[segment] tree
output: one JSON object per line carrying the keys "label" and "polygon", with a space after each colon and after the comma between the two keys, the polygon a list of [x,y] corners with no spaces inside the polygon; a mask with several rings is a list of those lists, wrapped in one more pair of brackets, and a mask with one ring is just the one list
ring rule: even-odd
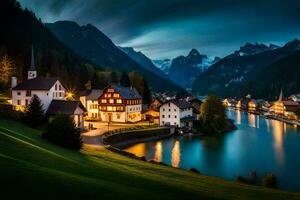
{"label": "tree", "polygon": [[146,104],[150,105],[152,100],[151,92],[147,83],[145,79],[143,79],[143,95],[142,93],[143,97],[143,102]]}
{"label": "tree", "polygon": [[46,119],[44,113],[43,106],[38,96],[34,95],[31,100],[30,104],[27,106],[26,111],[24,115],[24,119],[27,124],[31,126],[36,127],[43,125],[46,121]]}
{"label": "tree", "polygon": [[44,138],[52,143],[70,149],[74,149],[79,150],[82,146],[82,141],[79,129],[77,129],[74,121],[70,116],[66,115],[58,115],[50,122],[46,128],[46,131],[42,134],[43,138]]}
{"label": "tree", "polygon": [[223,132],[226,126],[226,117],[225,108],[223,105],[221,100],[215,96],[208,96],[205,101],[201,106],[200,108],[200,112],[201,130],[206,133],[218,133]]}
{"label": "tree", "polygon": [[5,53],[1,61],[0,70],[0,74],[1,74],[0,78],[0,82],[3,82],[1,83],[7,86],[9,83],[11,77],[13,73],[13,62],[9,57],[7,53]]}
{"label": "tree", "polygon": [[110,75],[110,79],[109,83],[112,84],[118,84],[119,83],[117,73],[114,71],[112,71]]}
{"label": "tree", "polygon": [[120,84],[125,87],[130,87],[131,86],[130,79],[127,73],[126,72],[122,72],[120,80]]}

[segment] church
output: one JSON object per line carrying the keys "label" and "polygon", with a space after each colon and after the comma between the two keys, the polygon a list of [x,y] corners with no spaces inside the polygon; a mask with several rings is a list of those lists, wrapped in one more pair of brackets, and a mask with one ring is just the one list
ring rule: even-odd
{"label": "church", "polygon": [[43,109],[46,111],[53,100],[64,100],[66,91],[65,87],[61,83],[58,78],[48,77],[37,77],[37,71],[35,66],[34,57],[34,51],[32,46],[31,57],[31,64],[28,71],[28,75],[27,80],[17,85],[17,77],[12,77],[11,85],[12,87],[12,104],[14,109],[20,111],[25,111],[26,106],[30,103],[31,98],[35,95],[39,97],[43,105]]}
{"label": "church", "polygon": [[65,101],[66,92],[65,88],[58,78],[54,77],[39,77],[35,66],[34,57],[34,51],[32,46],[31,55],[31,64],[29,68],[28,73],[27,80],[17,85],[17,77],[12,77],[11,85],[12,89],[12,103],[13,109],[18,111],[25,112],[26,108],[29,104],[33,96],[36,95],[40,100],[42,104],[45,114],[51,118],[59,114],[64,114],[68,115],[73,118],[75,123],[78,128],[83,129],[84,127],[84,121],[83,119],[86,112],[85,108],[80,101]]}

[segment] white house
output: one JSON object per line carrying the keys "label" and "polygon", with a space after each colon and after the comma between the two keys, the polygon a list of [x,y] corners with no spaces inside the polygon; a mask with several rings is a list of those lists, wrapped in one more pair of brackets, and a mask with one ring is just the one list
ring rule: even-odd
{"label": "white house", "polygon": [[136,122],[142,120],[142,98],[135,88],[129,87],[124,87],[117,85],[110,85],[104,89],[102,94],[99,98],[98,103],[99,101],[99,111],[101,121],[114,122]]}
{"label": "white house", "polygon": [[53,100],[50,104],[46,114],[50,117],[50,119],[56,115],[63,114],[69,115],[74,121],[77,128],[83,129],[84,127],[84,116],[87,110],[86,109],[82,104],[80,101],[75,101],[57,100]]}
{"label": "white house", "polygon": [[32,51],[31,65],[28,72],[28,80],[25,81],[19,84],[15,84],[17,83],[16,77],[12,77],[12,105],[15,110],[24,111],[26,107],[30,102],[33,95],[37,95],[43,104],[43,108],[46,112],[52,100],[63,100],[65,96],[66,90],[59,80],[58,78],[37,77],[37,72],[34,65],[34,60],[33,49]]}
{"label": "white house", "polygon": [[80,102],[84,105],[87,110],[87,114],[86,119],[96,120],[100,120],[100,117],[98,100],[102,94],[102,90],[94,89],[90,90],[86,90],[80,93],[79,98]]}
{"label": "white house", "polygon": [[162,104],[159,109],[160,113],[160,125],[162,126],[166,125],[169,126],[175,126],[182,127],[186,126],[190,127],[192,126],[192,122],[198,118],[196,117],[198,113],[197,109],[194,108],[192,104],[191,104],[185,100],[171,100]]}

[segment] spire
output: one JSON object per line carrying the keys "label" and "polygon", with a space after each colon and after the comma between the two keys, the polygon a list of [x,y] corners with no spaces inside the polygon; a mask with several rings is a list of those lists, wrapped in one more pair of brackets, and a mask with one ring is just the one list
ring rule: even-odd
{"label": "spire", "polygon": [[282,101],[283,99],[283,92],[282,87],[281,89],[278,101]]}
{"label": "spire", "polygon": [[31,64],[29,70],[30,71],[36,71],[34,57],[34,49],[32,44],[31,58]]}

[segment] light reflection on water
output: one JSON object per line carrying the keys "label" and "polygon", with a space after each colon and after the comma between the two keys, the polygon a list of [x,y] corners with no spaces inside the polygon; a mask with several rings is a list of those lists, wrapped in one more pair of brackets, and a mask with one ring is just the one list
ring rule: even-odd
{"label": "light reflection on water", "polygon": [[279,187],[292,190],[300,190],[300,173],[298,173],[300,166],[299,151],[300,153],[300,129],[294,126],[288,125],[279,121],[264,118],[264,117],[246,113],[241,111],[229,110],[228,117],[235,120],[238,130],[223,135],[219,137],[207,137],[193,136],[175,137],[160,141],[143,143],[135,145],[124,150],[140,156],[145,156],[147,160],[153,159],[159,162],[163,162],[174,167],[187,168],[196,168],[201,172],[208,175],[219,176],[228,179],[235,179],[237,175],[248,175],[250,171],[255,170],[260,177],[267,173],[273,173],[277,175],[279,180]]}

